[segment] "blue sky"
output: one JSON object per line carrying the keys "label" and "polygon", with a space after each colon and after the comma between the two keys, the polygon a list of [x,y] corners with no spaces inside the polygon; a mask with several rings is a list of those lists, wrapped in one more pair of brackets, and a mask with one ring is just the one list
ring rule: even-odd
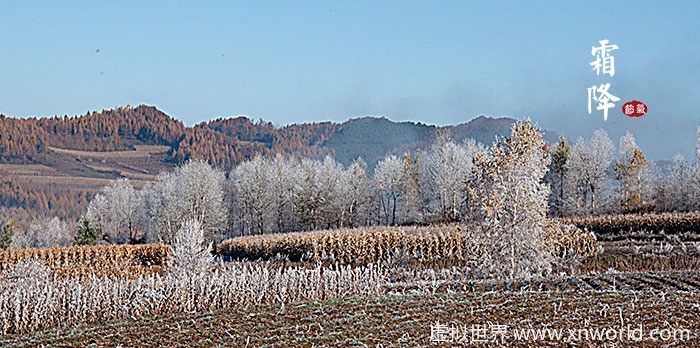
{"label": "blue sky", "polygon": [[[528,117],[571,138],[591,135],[594,129],[605,128],[616,141],[627,130],[633,131],[642,150],[653,159],[669,158],[678,152],[690,157],[694,151],[696,126],[700,123],[700,109],[696,102],[700,93],[700,2],[694,1],[608,1],[499,1],[245,1],[160,2],[154,1],[45,1],[0,1],[0,113],[10,116],[74,115],[131,104],[152,104],[189,125],[217,117],[243,115],[282,124],[328,120],[339,121],[366,115],[382,115],[394,120],[411,120],[440,125],[462,123],[479,115]],[[615,77],[597,76],[589,67],[591,47],[604,38],[617,45]],[[605,123],[601,112],[587,113],[587,87],[610,81],[612,94],[621,98]],[[622,103],[635,99],[644,101],[651,111],[643,118],[631,119],[620,113]]]}

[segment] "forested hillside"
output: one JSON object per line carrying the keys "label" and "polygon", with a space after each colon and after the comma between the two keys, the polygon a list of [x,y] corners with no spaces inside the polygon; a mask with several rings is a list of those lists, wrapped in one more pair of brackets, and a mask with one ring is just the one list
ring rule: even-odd
{"label": "forested hillside", "polygon": [[170,147],[168,160],[182,162],[192,157],[203,158],[212,164],[228,170],[236,164],[257,154],[280,153],[316,155],[318,151],[309,148],[319,147],[338,126],[328,123],[274,128],[271,123],[260,122],[254,123],[244,117],[229,119],[219,119],[191,127],[187,127],[154,107],[142,105],[134,108],[128,107],[99,112],[89,112],[82,116],[20,119],[0,116],[0,163],[33,164],[45,162],[50,155],[52,147],[56,148],[99,152],[133,150],[135,145],[164,145]]}

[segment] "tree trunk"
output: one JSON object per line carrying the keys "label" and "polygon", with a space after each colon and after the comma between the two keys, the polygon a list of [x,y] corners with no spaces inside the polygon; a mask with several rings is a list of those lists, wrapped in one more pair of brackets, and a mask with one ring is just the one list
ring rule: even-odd
{"label": "tree trunk", "polygon": [[560,217],[564,217],[563,216],[564,195],[564,172],[562,169],[560,176],[560,200],[558,205],[559,209]]}
{"label": "tree trunk", "polygon": [[393,202],[392,213],[391,226],[393,226],[395,225],[396,207],[397,203],[396,205],[397,200],[396,196],[393,196]]}

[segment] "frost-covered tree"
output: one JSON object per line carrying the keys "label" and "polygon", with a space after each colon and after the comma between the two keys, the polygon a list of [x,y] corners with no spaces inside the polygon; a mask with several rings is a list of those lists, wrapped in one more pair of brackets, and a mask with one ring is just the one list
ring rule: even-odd
{"label": "frost-covered tree", "polygon": [[231,174],[230,186],[231,215],[234,221],[233,226],[241,235],[327,228],[341,227],[366,222],[367,191],[369,183],[365,173],[366,165],[363,161],[359,160],[346,170],[329,155],[321,161],[306,158],[299,160],[278,156],[271,160],[258,157],[240,164]]}
{"label": "frost-covered tree", "polygon": [[472,218],[480,224],[479,239],[482,252],[479,269],[486,277],[505,278],[528,277],[534,275],[548,273],[551,269],[552,257],[543,244],[548,206],[549,187],[542,181],[550,161],[545,149],[546,144],[542,139],[542,134],[538,126],[532,125],[530,119],[513,124],[510,137],[496,140],[491,148],[490,155],[480,154],[476,156],[474,172],[469,181],[468,190],[475,207]]}
{"label": "frost-covered tree", "polygon": [[567,201],[569,208],[568,210],[578,214],[588,214],[596,212],[605,198],[610,182],[608,172],[613,162],[615,149],[614,145],[604,130],[597,130],[589,141],[580,138],[572,148],[566,164],[566,179],[572,190],[572,195]]}
{"label": "frost-covered tree", "polygon": [[444,135],[437,139],[428,152],[424,167],[427,181],[426,185],[432,194],[432,201],[436,202],[438,213],[443,221],[455,221],[460,218],[463,203],[465,199],[464,185],[473,168],[473,160],[477,154],[485,152],[484,146],[469,138],[462,144],[458,144]]}
{"label": "frost-covered tree", "polygon": [[322,208],[323,200],[323,196],[321,186],[321,181],[319,177],[321,170],[321,166],[320,162],[309,159],[302,159],[299,166],[299,191],[295,198],[294,205],[299,224],[298,229],[303,230],[314,230],[319,228],[322,224],[320,217],[320,212]]}
{"label": "frost-covered tree", "polygon": [[678,154],[673,158],[668,170],[668,174],[658,186],[656,196],[656,204],[659,209],[666,211],[683,211],[687,210],[687,206],[689,199],[686,181],[691,175],[692,169],[687,163],[682,155]]}
{"label": "frost-covered tree", "polygon": [[323,161],[319,161],[308,159],[302,159],[296,175],[298,188],[295,193],[294,208],[299,224],[298,228],[302,230],[310,230],[342,226],[346,218],[345,202],[347,197],[343,196],[345,191],[346,174],[342,166],[328,155]]}
{"label": "frost-covered tree", "polygon": [[270,211],[273,195],[271,189],[273,175],[271,167],[267,159],[261,156],[257,156],[251,160],[239,164],[232,173],[230,177],[234,203],[238,207],[241,231],[241,235],[246,235],[263,234],[266,230],[266,222],[271,211]]}
{"label": "frost-covered tree", "polygon": [[294,230],[298,224],[295,216],[294,203],[295,198],[298,194],[300,188],[299,183],[300,177],[298,167],[298,163],[292,159],[277,155],[270,163],[270,187],[272,199],[271,208],[274,224],[274,231],[279,232],[289,232]]}
{"label": "frost-covered tree", "polygon": [[689,210],[696,211],[700,211],[700,161],[692,168],[690,176],[688,180],[689,200],[690,204]]}
{"label": "frost-covered tree", "polygon": [[552,191],[550,202],[550,206],[556,216],[563,216],[563,206],[565,199],[565,189],[566,183],[565,178],[567,171],[566,165],[570,154],[571,148],[564,137],[560,136],[559,141],[553,150],[551,156],[552,158],[550,168],[549,179]]}
{"label": "frost-covered tree", "polygon": [[225,176],[220,170],[213,168],[206,163],[198,161],[190,161],[180,166],[170,173],[161,173],[153,186],[149,187],[146,196],[146,205],[148,210],[151,236],[153,240],[161,243],[172,244],[175,233],[181,228],[182,221],[194,219],[198,221],[205,234],[207,240],[216,241],[220,238],[227,225],[226,203],[224,198]]}
{"label": "frost-covered tree", "polygon": [[93,226],[101,229],[106,240],[111,243],[120,244],[142,242],[145,236],[145,229],[147,224],[145,207],[140,191],[135,190],[130,183],[128,179],[121,179],[103,188],[101,193],[97,195],[91,202],[83,219],[88,221]]}
{"label": "frost-covered tree", "polygon": [[32,222],[27,231],[16,231],[12,236],[11,247],[18,247],[25,248],[32,247],[36,248],[62,246],[71,246],[74,239],[74,229],[65,222],[56,217],[52,218],[47,218]]}
{"label": "frost-covered tree", "polygon": [[425,204],[425,199],[423,174],[425,164],[420,161],[418,155],[412,155],[408,152],[402,157],[403,182],[401,186],[402,206],[402,214],[401,224],[414,224],[424,219],[427,211]]}
{"label": "frost-covered tree", "polygon": [[367,219],[368,209],[368,199],[370,188],[370,182],[366,174],[367,166],[366,162],[359,157],[349,167],[344,177],[341,193],[341,197],[344,203],[344,209],[348,216],[344,220],[344,227],[355,227],[369,224]]}
{"label": "frost-covered tree", "polygon": [[321,228],[330,228],[342,226],[346,216],[346,212],[344,199],[343,195],[345,190],[345,171],[342,165],[334,160],[331,156],[326,156],[319,166],[316,167],[318,171],[317,176],[318,183],[317,188],[319,190],[318,195],[320,199],[320,205],[318,211],[319,214],[318,219]]}
{"label": "frost-covered tree", "polygon": [[622,212],[633,212],[638,210],[649,203],[651,190],[651,171],[643,154],[636,144],[634,136],[628,131],[621,139],[619,148],[620,156],[615,165],[615,179],[619,181],[619,199]]}
{"label": "frost-covered tree", "polygon": [[374,177],[374,182],[378,196],[379,195],[381,223],[387,225],[396,225],[396,218],[397,208],[405,179],[402,160],[394,155],[389,155],[379,162],[375,168]]}
{"label": "frost-covered tree", "polygon": [[666,211],[672,211],[679,212],[700,210],[700,168],[697,166],[692,166],[684,159],[682,155],[678,154],[673,159],[669,167],[667,176],[658,183],[656,190],[656,202],[657,208]]}

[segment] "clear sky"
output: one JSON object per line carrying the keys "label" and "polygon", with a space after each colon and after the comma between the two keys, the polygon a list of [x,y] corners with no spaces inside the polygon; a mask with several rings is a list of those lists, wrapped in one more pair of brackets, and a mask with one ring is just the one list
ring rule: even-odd
{"label": "clear sky", "polygon": [[[605,128],[616,141],[627,130],[633,131],[642,150],[653,159],[669,158],[678,152],[689,158],[695,150],[695,131],[700,119],[700,1],[291,1],[108,1],[0,1],[0,113],[10,116],[76,115],[117,106],[151,104],[190,125],[217,117],[243,115],[280,124],[328,120],[339,121],[366,115],[382,115],[394,120],[411,120],[440,125],[462,123],[479,115],[524,117],[530,116],[545,128],[556,130],[570,138],[589,137],[594,129]],[[597,76],[588,63],[594,60],[590,49],[604,38],[620,47],[614,52],[616,76]],[[605,123],[601,111],[587,112],[587,87],[610,82],[610,93],[620,98]],[[650,112],[637,120],[622,115],[622,103],[635,99],[646,102]]]}

